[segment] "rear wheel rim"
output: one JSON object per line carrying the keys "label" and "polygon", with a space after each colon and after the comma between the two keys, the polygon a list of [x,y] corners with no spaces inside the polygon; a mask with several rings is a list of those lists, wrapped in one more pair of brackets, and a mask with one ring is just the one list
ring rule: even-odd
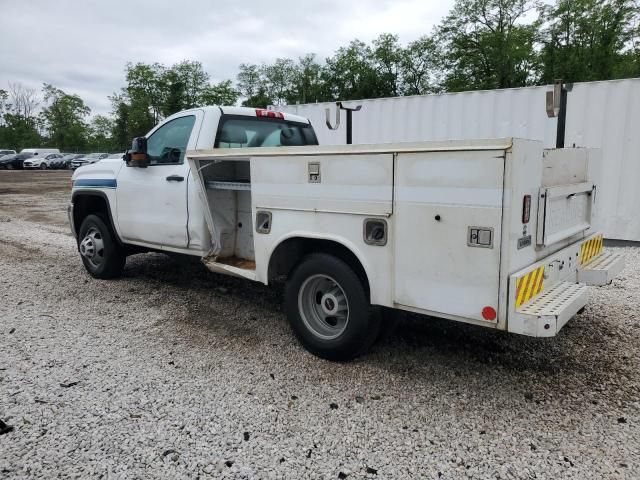
{"label": "rear wheel rim", "polygon": [[90,227],[85,236],[81,242],[79,247],[81,255],[94,267],[97,268],[101,266],[104,262],[104,243],[102,233],[95,227]]}
{"label": "rear wheel rim", "polygon": [[349,318],[349,302],[344,290],[336,280],[324,274],[315,274],[306,279],[300,287],[298,297],[298,307],[301,318],[306,326],[315,336],[324,340],[332,340],[343,334],[348,324]]}

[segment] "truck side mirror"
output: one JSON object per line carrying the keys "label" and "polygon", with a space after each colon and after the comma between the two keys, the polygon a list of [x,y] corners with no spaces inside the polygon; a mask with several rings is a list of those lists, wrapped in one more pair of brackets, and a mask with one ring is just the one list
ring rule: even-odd
{"label": "truck side mirror", "polygon": [[147,141],[146,137],[135,137],[132,142],[132,146],[131,150],[127,151],[123,158],[127,163],[127,165],[133,167],[146,168],[150,164],[149,159],[147,153]]}

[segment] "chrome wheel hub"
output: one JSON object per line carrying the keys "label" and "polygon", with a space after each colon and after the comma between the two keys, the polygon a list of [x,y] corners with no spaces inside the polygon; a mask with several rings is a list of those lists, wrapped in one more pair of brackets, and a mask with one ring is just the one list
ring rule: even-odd
{"label": "chrome wheel hub", "polygon": [[80,254],[85,258],[93,265],[97,267],[101,265],[104,259],[104,245],[101,233],[94,227],[91,227],[86,234],[79,246]]}
{"label": "chrome wheel hub", "polygon": [[308,329],[319,338],[326,340],[334,339],[341,335],[346,328],[349,317],[349,309],[348,300],[341,286],[331,277],[321,274],[317,274],[306,279],[299,290],[298,301],[299,312],[303,321]]}

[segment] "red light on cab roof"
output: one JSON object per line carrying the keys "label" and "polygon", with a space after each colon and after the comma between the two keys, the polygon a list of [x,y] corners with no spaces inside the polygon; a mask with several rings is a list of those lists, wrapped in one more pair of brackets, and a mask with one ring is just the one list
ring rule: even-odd
{"label": "red light on cab roof", "polygon": [[271,111],[264,109],[256,109],[255,112],[256,112],[256,116],[261,117],[273,118],[284,119],[284,114],[283,112]]}

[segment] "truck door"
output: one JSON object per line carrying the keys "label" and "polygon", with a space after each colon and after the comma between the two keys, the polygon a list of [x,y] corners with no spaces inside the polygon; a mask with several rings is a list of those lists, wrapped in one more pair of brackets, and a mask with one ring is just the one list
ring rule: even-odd
{"label": "truck door", "polygon": [[121,169],[117,179],[116,195],[117,201],[117,222],[121,238],[126,241],[178,248],[188,248],[188,235],[187,228],[188,218],[187,195],[189,167],[184,158],[187,150],[195,148],[197,141],[197,134],[202,118],[202,111],[190,111],[159,126],[148,135],[147,147],[150,164],[148,168],[126,167]]}

